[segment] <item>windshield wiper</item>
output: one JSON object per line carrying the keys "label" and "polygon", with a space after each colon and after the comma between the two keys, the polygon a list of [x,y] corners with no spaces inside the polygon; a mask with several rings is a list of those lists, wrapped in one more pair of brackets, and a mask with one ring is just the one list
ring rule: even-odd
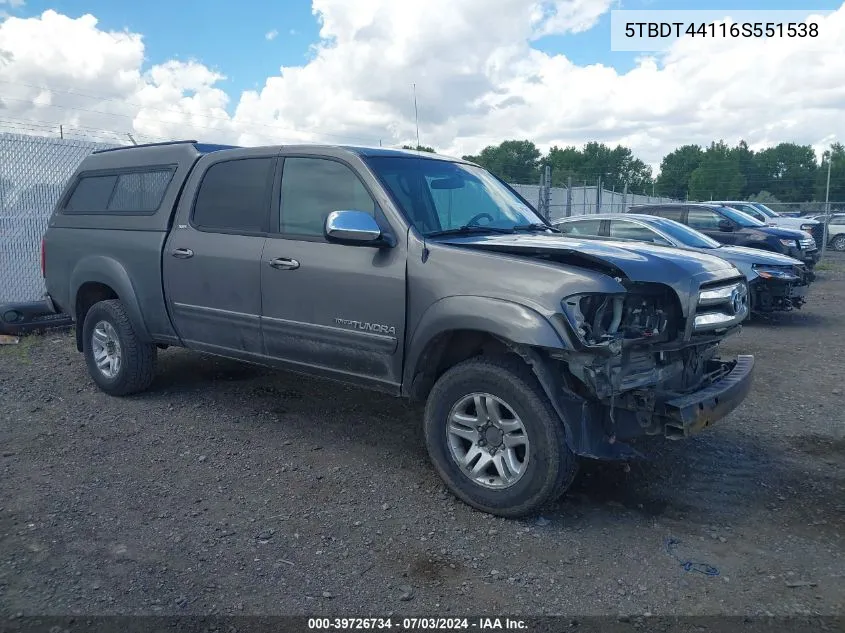
{"label": "windshield wiper", "polygon": [[514,226],[513,229],[514,232],[526,231],[537,231],[541,230],[543,231],[548,230],[559,234],[561,230],[553,226],[542,223],[530,223],[528,224],[523,224]]}
{"label": "windshield wiper", "polygon": [[487,233],[510,234],[514,232],[512,229],[497,227],[474,225],[465,225],[460,227],[431,232],[426,234],[426,237],[432,237],[454,235],[458,235],[478,233]]}

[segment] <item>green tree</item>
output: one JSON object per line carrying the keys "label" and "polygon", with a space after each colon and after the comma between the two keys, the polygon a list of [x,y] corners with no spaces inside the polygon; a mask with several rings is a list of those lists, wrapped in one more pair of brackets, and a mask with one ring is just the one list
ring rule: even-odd
{"label": "green tree", "polygon": [[629,191],[640,192],[651,191],[652,176],[650,167],[641,160],[635,157],[629,148],[618,146],[612,149],[603,143],[589,142],[580,150],[573,146],[562,147],[552,147],[542,163],[552,166],[552,185],[561,186],[567,183],[570,176],[576,185],[585,182],[595,185],[600,177],[603,187],[622,192],[627,182]]}
{"label": "green tree", "polygon": [[575,186],[581,184],[588,179],[582,171],[583,163],[583,156],[582,151],[573,146],[569,146],[562,148],[553,145],[544,159],[543,163],[551,166],[552,182],[552,186],[565,186],[571,177]]}
{"label": "green tree", "polygon": [[752,195],[761,191],[765,184],[762,180],[754,160],[755,153],[750,149],[745,141],[741,140],[737,146],[732,151],[736,158],[740,172],[745,178],[745,185],[741,193],[741,199],[749,199]]}
{"label": "green tree", "polygon": [[506,140],[499,145],[485,147],[477,156],[467,155],[462,158],[476,163],[486,168],[507,182],[521,184],[537,184],[539,180],[539,161],[541,154],[539,150],[532,142],[525,140]]}
{"label": "green tree", "polygon": [[823,202],[825,198],[828,172],[828,163],[830,163],[830,190],[829,201],[839,203],[845,201],[845,146],[838,142],[833,144],[823,153],[821,166],[817,170],[814,200]]}
{"label": "green tree", "polygon": [[722,141],[712,143],[704,152],[700,165],[691,173],[689,181],[689,196],[691,200],[728,199],[740,198],[746,186],[745,176],[741,173],[738,154],[730,148]]}
{"label": "green tree", "polygon": [[775,196],[767,191],[763,190],[756,194],[747,198],[751,201],[759,202],[765,205],[773,204],[777,204],[783,202]]}
{"label": "green tree", "polygon": [[754,155],[754,163],[764,188],[784,202],[802,202],[811,200],[814,193],[818,168],[815,152],[810,145],[803,146],[792,143],[781,143],[776,146],[762,150]]}
{"label": "green tree", "polygon": [[658,195],[670,197],[676,199],[685,199],[688,194],[691,174],[701,165],[704,153],[699,145],[684,145],[664,157],[661,163],[660,171],[656,181],[656,190]]}

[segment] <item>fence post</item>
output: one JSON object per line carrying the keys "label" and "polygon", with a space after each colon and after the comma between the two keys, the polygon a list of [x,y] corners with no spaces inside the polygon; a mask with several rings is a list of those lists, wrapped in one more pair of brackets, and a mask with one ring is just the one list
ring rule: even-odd
{"label": "fence post", "polygon": [[550,201],[551,195],[551,166],[547,164],[544,169],[545,186],[543,188],[545,218],[549,221],[551,221]]}
{"label": "fence post", "polygon": [[628,183],[629,182],[625,181],[623,190],[622,201],[622,206],[621,213],[624,213],[626,210],[627,203],[628,187]]}
{"label": "fence post", "polygon": [[565,213],[566,217],[571,217],[572,213],[572,178],[570,175],[567,180],[567,188],[566,209]]}
{"label": "fence post", "polygon": [[603,185],[601,176],[599,175],[596,190],[596,209],[595,213],[597,214],[601,213],[601,207],[602,189]]}

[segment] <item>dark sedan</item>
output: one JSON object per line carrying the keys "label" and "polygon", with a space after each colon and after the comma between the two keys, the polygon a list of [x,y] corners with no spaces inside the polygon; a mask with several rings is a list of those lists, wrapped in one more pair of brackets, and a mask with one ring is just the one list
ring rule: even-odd
{"label": "dark sedan", "polygon": [[712,204],[679,204],[640,205],[631,207],[627,212],[667,218],[686,225],[725,245],[757,248],[783,254],[803,262],[812,269],[821,257],[815,241],[812,236],[803,231],[769,226],[750,216],[733,208]]}

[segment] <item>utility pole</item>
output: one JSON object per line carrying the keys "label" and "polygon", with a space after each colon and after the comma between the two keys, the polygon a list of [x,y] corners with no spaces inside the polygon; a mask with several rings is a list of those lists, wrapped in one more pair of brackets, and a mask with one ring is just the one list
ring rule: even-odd
{"label": "utility pole", "polygon": [[418,122],[418,112],[416,94],[415,83],[413,83],[414,106],[415,110],[416,139],[417,141],[417,149],[421,148],[420,147],[419,127]]}
{"label": "utility pole", "polygon": [[827,178],[825,200],[825,220],[823,228],[823,239],[821,257],[824,258],[826,250],[826,246],[828,239],[828,227],[830,220],[830,211],[829,194],[831,174],[832,158],[832,151],[828,151],[828,163]]}
{"label": "utility pole", "polygon": [[60,138],[63,139],[63,125],[60,124],[59,127],[60,134]]}

